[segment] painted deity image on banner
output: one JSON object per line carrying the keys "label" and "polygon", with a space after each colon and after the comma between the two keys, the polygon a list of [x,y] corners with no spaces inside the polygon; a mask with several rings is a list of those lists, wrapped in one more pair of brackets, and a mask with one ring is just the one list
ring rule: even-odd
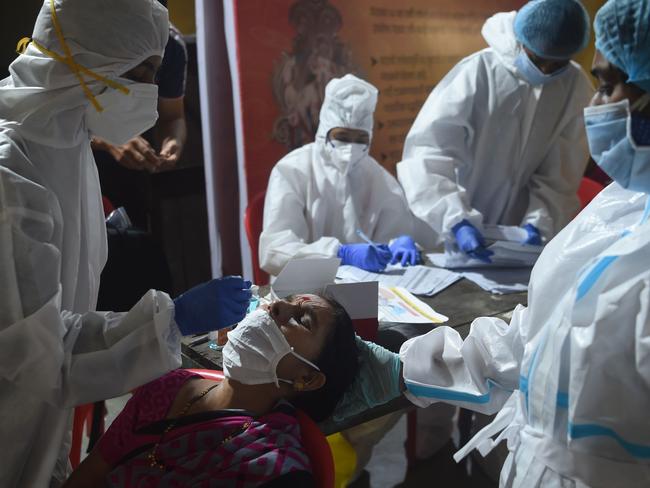
{"label": "painted deity image on banner", "polygon": [[292,42],[292,52],[283,52],[275,64],[272,76],[272,84],[274,97],[280,108],[281,115],[274,122],[273,139],[292,150],[313,141],[318,125],[319,113],[324,97],[325,86],[332,78],[342,76],[348,73],[360,74],[360,70],[352,61],[351,49],[337,36],[344,22],[339,10],[326,0],[297,0],[289,10],[289,21],[296,34]]}

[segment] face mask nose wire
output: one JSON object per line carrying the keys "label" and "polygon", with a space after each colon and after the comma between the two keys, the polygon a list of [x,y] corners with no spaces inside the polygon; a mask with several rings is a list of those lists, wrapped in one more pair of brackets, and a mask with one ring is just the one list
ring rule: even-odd
{"label": "face mask nose wire", "polygon": [[83,75],[88,76],[102,82],[108,86],[128,95],[130,91],[127,87],[121,84],[107,78],[86,68],[75,61],[67,44],[64,37],[59,23],[54,4],[54,0],[50,0],[50,6],[53,25],[58,39],[63,49],[65,56],[59,54],[46,48],[35,40],[28,37],[24,37],[18,42],[16,50],[18,54],[22,55],[26,50],[28,45],[31,43],[44,54],[64,64],[66,64],[77,78],[82,89],[86,97],[98,112],[102,112],[103,108],[99,103],[85,82]]}

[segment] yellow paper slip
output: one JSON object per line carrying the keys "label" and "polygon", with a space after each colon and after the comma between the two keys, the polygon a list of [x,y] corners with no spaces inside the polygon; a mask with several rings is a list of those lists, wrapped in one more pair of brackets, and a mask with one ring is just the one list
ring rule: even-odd
{"label": "yellow paper slip", "polygon": [[448,317],[437,312],[424,302],[413,295],[405,289],[401,287],[389,287],[379,286],[379,322],[408,323],[442,323],[448,321]]}

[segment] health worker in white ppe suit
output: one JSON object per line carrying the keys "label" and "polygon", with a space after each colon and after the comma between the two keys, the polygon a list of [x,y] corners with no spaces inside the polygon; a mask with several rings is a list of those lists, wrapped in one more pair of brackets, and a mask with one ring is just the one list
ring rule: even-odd
{"label": "health worker in white ppe suit", "polygon": [[485,249],[482,234],[483,223],[522,226],[527,232],[526,243],[541,244],[554,236],[580,209],[576,193],[588,159],[582,112],[593,93],[592,85],[581,67],[569,59],[583,49],[589,41],[589,16],[578,0],[533,0],[517,12],[499,13],[488,19],[481,30],[488,47],[462,60],[438,83],[423,106],[406,138],[402,160],[397,166],[397,175],[413,212],[430,226],[442,240],[452,243],[472,257],[489,262],[491,252]]}
{"label": "health worker in white ppe suit", "polygon": [[506,440],[510,452],[501,472],[500,486],[528,488],[618,487],[637,488],[650,486],[650,250],[650,22],[650,4],[645,0],[609,0],[598,12],[594,21],[597,50],[592,68],[600,87],[584,114],[591,156],[614,182],[601,192],[578,216],[547,245],[532,271],[528,308],[518,306],[509,324],[497,318],[477,318],[464,342],[455,330],[444,326],[404,343],[398,356],[367,343],[363,354],[369,367],[360,374],[366,377],[340,405],[338,416],[382,402],[399,393],[400,365],[408,398],[420,407],[442,401],[487,414],[498,413],[494,421],[479,433],[455,456],[458,460],[477,448],[484,456],[500,441]]}
{"label": "health worker in white ppe suit", "polygon": [[[416,224],[397,181],[368,154],[372,137],[373,119],[378,93],[375,87],[363,80],[349,74],[341,78],[334,78],[327,84],[315,141],[291,152],[277,163],[271,173],[265,198],[264,225],[259,242],[260,267],[276,276],[291,258],[340,257],[343,264],[348,264],[372,271],[382,271],[391,260],[406,265],[418,263],[418,252],[413,236]],[[362,242],[359,231],[380,245]]]}
{"label": "health worker in white ppe suit", "polygon": [[0,82],[0,419],[0,440],[4,449],[0,470],[0,487],[43,487],[60,485],[67,477],[72,406],[118,396],[180,365],[180,335],[196,333],[234,324],[244,316],[250,293],[242,279],[231,277],[202,284],[172,301],[167,294],[151,290],[127,313],[95,312],[100,273],[105,262],[107,246],[99,183],[90,147],[93,134],[119,144],[150,127],[156,120],[157,87],[152,83],[169,34],[167,10],[154,0],[46,0],[37,18],[33,34],[19,43],[20,56],[10,65],[10,76]]}

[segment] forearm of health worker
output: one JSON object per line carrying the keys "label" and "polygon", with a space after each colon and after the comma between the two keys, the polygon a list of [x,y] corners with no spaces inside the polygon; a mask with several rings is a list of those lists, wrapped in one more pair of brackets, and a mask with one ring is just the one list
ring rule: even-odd
{"label": "forearm of health worker", "polygon": [[577,215],[580,209],[580,203],[577,192],[589,158],[583,119],[581,114],[571,120],[556,141],[550,148],[546,156],[529,181],[530,198],[526,213],[520,225],[532,224],[539,230],[543,239],[548,242]]}
{"label": "forearm of health worker", "polygon": [[291,178],[281,174],[276,166],[270,176],[265,199],[264,210],[264,227],[259,239],[259,258],[261,268],[272,275],[277,275],[291,258],[321,258],[336,257],[341,243],[337,238],[325,236],[309,242],[310,232],[307,220],[304,214],[305,202],[304,190]]}
{"label": "forearm of health worker", "polygon": [[[6,219],[0,219],[0,249],[7,254],[0,265],[0,343],[0,378],[53,405],[71,406],[117,396],[153,379],[180,365],[180,335],[173,323],[173,302],[164,292],[150,291],[127,313],[97,312],[76,313],[62,309],[61,302],[71,301],[62,285],[60,243],[52,230],[55,219],[49,212],[57,203],[48,200],[47,191],[37,191],[32,196],[32,210],[17,212],[5,212]],[[43,197],[42,205],[36,201]]]}
{"label": "forearm of health worker", "polygon": [[410,339],[401,346],[400,355],[403,365],[403,375],[407,398],[417,406],[424,407],[437,402],[443,402],[486,414],[496,413],[519,385],[520,369],[524,348],[520,331],[526,321],[526,309],[520,305],[514,312],[510,324],[493,317],[480,317],[473,322],[468,337],[463,341],[457,331],[447,326],[438,327],[425,335]]}
{"label": "forearm of health worker", "polygon": [[442,238],[450,236],[452,227],[464,219],[480,229],[483,216],[469,204],[470,198],[465,188],[458,184],[456,174],[459,167],[471,161],[470,147],[473,131],[471,118],[474,98],[480,96],[475,80],[476,76],[473,67],[463,64],[455,67],[438,85],[430,95],[418,115],[405,140],[402,160],[397,166],[398,179],[404,189],[409,205],[415,216],[424,221]]}

